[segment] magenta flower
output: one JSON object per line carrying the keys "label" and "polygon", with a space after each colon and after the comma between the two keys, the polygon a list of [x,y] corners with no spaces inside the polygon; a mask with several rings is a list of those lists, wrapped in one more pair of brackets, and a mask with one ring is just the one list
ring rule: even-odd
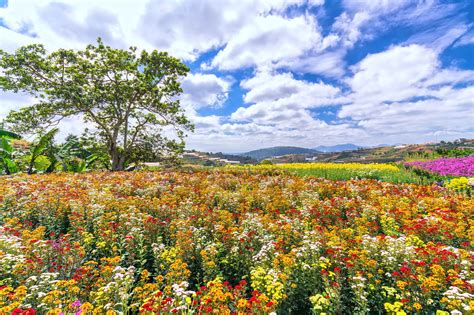
{"label": "magenta flower", "polygon": [[82,305],[80,301],[81,300],[77,300],[70,305],[73,307],[80,307]]}
{"label": "magenta flower", "polygon": [[434,160],[426,161],[417,161],[405,163],[406,166],[411,166],[425,170],[439,175],[446,176],[463,176],[467,177],[474,176],[474,155],[469,157],[459,158],[443,158]]}

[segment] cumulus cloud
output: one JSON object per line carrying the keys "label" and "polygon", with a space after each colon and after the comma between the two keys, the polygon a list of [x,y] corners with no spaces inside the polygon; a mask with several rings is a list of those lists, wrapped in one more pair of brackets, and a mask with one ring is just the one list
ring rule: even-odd
{"label": "cumulus cloud", "polygon": [[[248,30],[258,33],[263,26],[258,23],[255,26],[254,22],[258,21],[271,12],[280,13],[290,6],[302,6],[308,1],[300,0],[265,0],[261,1],[241,0],[218,1],[212,0],[195,1],[171,0],[151,0],[147,3],[145,12],[138,27],[139,32],[150,44],[161,49],[167,50],[180,57],[190,60],[194,60],[202,53],[214,48],[219,48],[234,41],[237,34],[245,34]],[[317,5],[322,2],[311,0],[311,5]],[[279,22],[273,19],[266,22]]]}
{"label": "cumulus cloud", "polygon": [[317,29],[316,21],[311,16],[300,16],[293,18],[287,18],[276,15],[269,15],[265,16],[259,16],[252,22],[244,27],[230,39],[225,48],[218,53],[212,62],[212,66],[225,70],[229,70],[247,67],[254,67],[270,65],[284,59],[297,57],[303,54],[312,48],[315,42],[320,41],[321,37]]}
{"label": "cumulus cloud", "polygon": [[[107,43],[116,47],[127,47],[123,40],[124,35],[121,29],[117,16],[109,11],[102,8],[93,8],[83,16],[77,17],[73,6],[67,3],[51,2],[39,8],[38,15],[54,33],[63,39],[75,41],[82,43],[89,43],[94,42],[99,35]],[[56,18],[51,18],[52,15]]]}
{"label": "cumulus cloud", "polygon": [[[142,48],[151,48],[144,40],[137,35],[136,27],[145,8],[146,1],[125,1],[117,2],[113,0],[94,1],[96,0],[48,1],[17,0],[8,2],[8,6],[0,9],[0,19],[7,28],[17,33],[26,35],[29,39],[27,43],[42,42],[48,49],[67,48],[81,48],[85,45],[95,41],[96,37],[102,37],[106,43],[123,48],[136,44]],[[25,40],[17,42],[17,47],[25,44]]]}
{"label": "cumulus cloud", "polygon": [[271,124],[288,125],[294,124],[301,126],[316,123],[308,109],[339,103],[344,101],[340,89],[330,85],[319,82],[315,83],[302,80],[295,79],[291,73],[272,73],[264,71],[258,73],[253,77],[241,82],[241,87],[249,91],[242,97],[246,103],[251,103],[250,107],[240,107],[231,115],[231,119],[238,121],[248,121]]}
{"label": "cumulus cloud", "polygon": [[433,74],[438,68],[438,63],[437,54],[433,51],[425,47],[417,45],[411,45],[409,46],[397,46],[381,53],[369,55],[365,58],[353,68],[354,76],[347,80],[353,92],[353,99],[362,101],[363,103],[382,101],[397,101],[412,97],[417,95],[422,87],[423,81]]}
{"label": "cumulus cloud", "polygon": [[[353,101],[349,104],[344,105],[338,114],[340,118],[348,118],[356,122],[359,127],[363,128],[370,134],[382,136],[393,136],[398,135],[399,139],[409,140],[412,134],[411,140],[442,132],[446,134],[473,134],[472,128],[474,121],[474,89],[471,85],[474,81],[474,71],[455,69],[442,69],[436,52],[432,49],[418,45],[395,46],[384,52],[368,56],[353,68],[355,74],[347,81],[353,91],[348,97]],[[461,87],[456,86],[461,83]]]}
{"label": "cumulus cloud", "polygon": [[230,78],[226,79],[220,78],[213,74],[191,73],[182,81],[181,86],[184,92],[184,93],[180,99],[182,103],[191,105],[195,109],[208,106],[215,107],[221,107],[228,97],[228,93],[232,84],[232,80]]}

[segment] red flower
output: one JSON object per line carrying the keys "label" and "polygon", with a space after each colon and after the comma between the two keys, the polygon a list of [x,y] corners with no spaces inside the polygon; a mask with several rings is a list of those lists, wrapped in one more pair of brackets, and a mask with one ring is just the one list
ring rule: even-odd
{"label": "red flower", "polygon": [[142,308],[147,311],[149,311],[153,310],[153,309],[150,304],[151,303],[147,303],[143,305]]}
{"label": "red flower", "polygon": [[410,273],[411,269],[408,267],[404,266],[403,265],[400,269],[401,272],[405,274],[406,274]]}

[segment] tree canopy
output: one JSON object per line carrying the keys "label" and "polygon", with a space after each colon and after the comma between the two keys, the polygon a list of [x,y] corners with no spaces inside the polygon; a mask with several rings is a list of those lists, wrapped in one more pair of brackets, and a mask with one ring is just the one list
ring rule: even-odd
{"label": "tree canopy", "polygon": [[10,129],[21,134],[27,134],[51,128],[64,118],[76,116],[92,126],[90,133],[104,148],[110,157],[112,170],[123,170],[127,164],[150,154],[149,150],[153,150],[156,155],[177,152],[183,149],[185,132],[194,128],[185,116],[178,97],[182,92],[180,85],[180,78],[188,73],[189,69],[179,60],[163,52],[154,51],[150,52],[144,51],[138,52],[134,46],[126,50],[113,48],[104,44],[99,37],[96,45],[89,45],[83,50],[60,49],[51,53],[47,52],[43,45],[37,44],[20,47],[14,54],[0,50],[0,89],[27,93],[38,99],[35,104],[10,113],[5,120]]}

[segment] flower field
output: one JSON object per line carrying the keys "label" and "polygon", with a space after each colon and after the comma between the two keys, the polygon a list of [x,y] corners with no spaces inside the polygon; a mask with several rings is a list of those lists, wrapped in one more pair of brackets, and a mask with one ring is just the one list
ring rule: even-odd
{"label": "flower field", "polygon": [[442,158],[434,160],[422,161],[415,161],[406,163],[406,165],[425,170],[429,172],[443,176],[455,176],[474,177],[474,156],[469,157],[455,158]]}
{"label": "flower field", "polygon": [[391,171],[396,172],[400,170],[395,166],[387,164],[371,163],[372,164],[352,163],[285,163],[287,164],[263,165],[258,165],[254,168],[269,168],[276,167],[286,169],[307,169],[314,170],[312,169],[333,170],[353,170],[358,171],[362,170],[385,171]]}
{"label": "flower field", "polygon": [[471,313],[474,308],[474,211],[472,198],[440,187],[389,183],[372,180],[335,181],[259,170],[222,169],[217,171],[171,172],[129,172],[0,176],[0,314],[224,314],[366,314],[452,314]]}
{"label": "flower field", "polygon": [[364,179],[376,179],[396,183],[416,183],[421,184],[430,183],[428,180],[412,172],[407,171],[405,168],[400,168],[395,165],[376,163],[291,163],[285,163],[281,164],[268,164],[237,166],[230,166],[230,168],[260,170],[284,170],[300,176],[313,176],[336,180],[347,180],[355,178]]}

